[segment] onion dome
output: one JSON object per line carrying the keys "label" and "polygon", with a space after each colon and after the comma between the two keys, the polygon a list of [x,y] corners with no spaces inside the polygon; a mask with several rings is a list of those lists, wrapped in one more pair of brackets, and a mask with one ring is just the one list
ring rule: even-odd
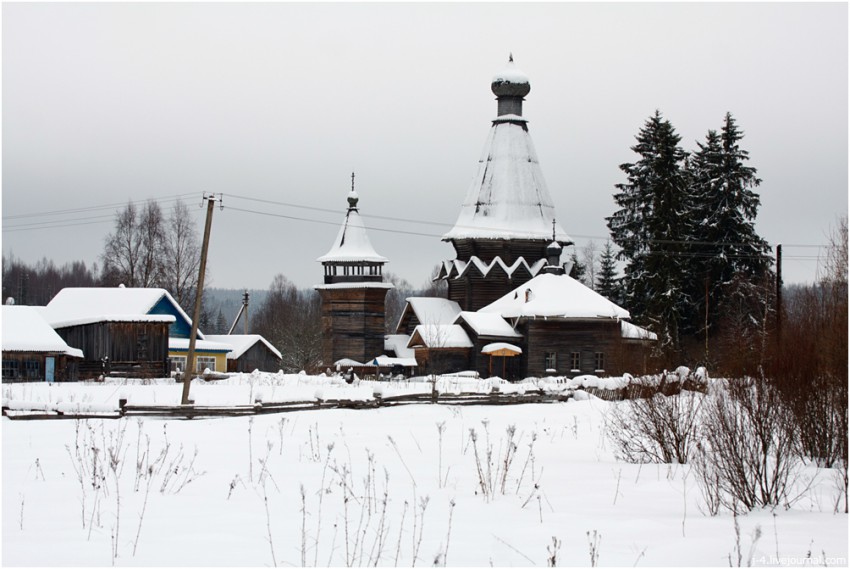
{"label": "onion dome", "polygon": [[529,79],[524,73],[515,67],[512,55],[510,55],[508,65],[493,77],[491,84],[491,91],[498,97],[524,97],[529,94],[531,88]]}

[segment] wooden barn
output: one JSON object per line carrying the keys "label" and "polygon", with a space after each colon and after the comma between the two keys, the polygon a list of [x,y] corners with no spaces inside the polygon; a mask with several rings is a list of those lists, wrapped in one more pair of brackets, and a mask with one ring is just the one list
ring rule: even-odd
{"label": "wooden barn", "polygon": [[234,334],[230,335],[206,335],[207,340],[228,346],[230,350],[227,356],[227,372],[242,372],[249,373],[255,370],[270,372],[280,371],[282,357],[281,353],[262,336],[257,334]]}
{"label": "wooden barn", "polygon": [[63,382],[78,380],[79,362],[84,359],[82,350],[70,347],[44,319],[39,308],[27,306],[2,306],[2,382]]}
{"label": "wooden barn", "polygon": [[[159,288],[128,288],[116,287],[64,288],[44,308],[44,317],[63,339],[83,350],[86,358],[80,364],[80,378],[85,379],[107,374],[120,374],[135,377],[168,377],[171,367],[170,356],[180,357],[181,350],[170,351],[170,340],[178,338],[188,339],[192,321],[166,290]],[[199,358],[220,358],[221,366],[225,367],[226,350],[215,349],[206,354],[202,349],[195,352]],[[205,340],[203,334],[199,331],[195,341]]]}

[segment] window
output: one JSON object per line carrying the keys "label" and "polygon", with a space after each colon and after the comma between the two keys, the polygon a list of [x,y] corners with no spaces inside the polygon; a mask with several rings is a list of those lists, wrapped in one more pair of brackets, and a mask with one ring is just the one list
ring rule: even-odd
{"label": "window", "polygon": [[600,352],[595,352],[595,371],[604,371],[604,353]]}
{"label": "window", "polygon": [[202,372],[208,368],[212,371],[216,371],[216,361],[215,357],[207,356],[196,356],[196,372]]}
{"label": "window", "polygon": [[545,352],[545,359],[544,364],[546,370],[557,370],[557,354],[554,352]]}
{"label": "window", "polygon": [[19,377],[19,362],[16,360],[2,360],[2,379],[15,379]]}
{"label": "window", "polygon": [[571,352],[570,357],[570,361],[571,371],[580,371],[581,364],[580,363],[580,352]]}
{"label": "window", "polygon": [[40,379],[41,375],[41,368],[40,361],[36,360],[26,360],[24,363],[25,377],[28,379]]}
{"label": "window", "polygon": [[170,371],[175,372],[181,372],[185,369],[186,365],[186,356],[169,356],[170,366]]}

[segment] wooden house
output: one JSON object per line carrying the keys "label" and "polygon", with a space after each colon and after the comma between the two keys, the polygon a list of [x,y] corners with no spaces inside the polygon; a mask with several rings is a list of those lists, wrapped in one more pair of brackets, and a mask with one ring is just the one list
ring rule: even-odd
{"label": "wooden house", "polygon": [[227,355],[227,363],[226,372],[251,372],[255,370],[271,372],[280,371],[282,357],[281,353],[262,336],[257,334],[233,334],[231,335],[206,335],[207,340],[225,345],[231,349]]}
{"label": "wooden house", "polygon": [[[187,346],[191,327],[191,319],[167,291],[160,288],[128,288],[120,286],[114,287],[67,288],[60,291],[44,309],[44,317],[63,339],[83,350],[86,358],[80,364],[80,378],[91,378],[106,374],[119,374],[137,377],[168,377],[171,366],[170,358],[185,358],[185,349],[181,349],[181,338]],[[226,368],[226,350],[220,346],[213,346],[205,352],[202,343],[195,353],[204,367]],[[196,342],[205,340],[203,334],[198,331]]]}
{"label": "wooden house", "polygon": [[450,324],[419,324],[414,330],[409,340],[408,347],[413,349],[420,372],[431,374],[441,374],[467,370],[470,359],[470,354],[473,344],[468,336],[461,326]]}
{"label": "wooden house", "polygon": [[44,319],[39,308],[27,306],[2,306],[2,382],[32,382],[36,381],[57,382],[76,381],[78,377],[78,366],[83,357],[82,350],[70,347]]}

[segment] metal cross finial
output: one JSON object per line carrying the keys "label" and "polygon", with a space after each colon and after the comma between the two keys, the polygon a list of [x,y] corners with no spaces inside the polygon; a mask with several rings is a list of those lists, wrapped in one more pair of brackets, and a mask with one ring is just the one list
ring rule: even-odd
{"label": "metal cross finial", "polygon": [[356,191],[354,189],[355,173],[353,172],[352,172],[351,179],[352,180],[351,185],[351,190],[352,192]]}
{"label": "metal cross finial", "polygon": [[556,239],[556,220],[553,218],[552,224],[553,228],[553,241],[557,240]]}
{"label": "metal cross finial", "polygon": [[514,60],[513,59],[512,53],[513,52],[509,53],[509,63],[513,63]]}

